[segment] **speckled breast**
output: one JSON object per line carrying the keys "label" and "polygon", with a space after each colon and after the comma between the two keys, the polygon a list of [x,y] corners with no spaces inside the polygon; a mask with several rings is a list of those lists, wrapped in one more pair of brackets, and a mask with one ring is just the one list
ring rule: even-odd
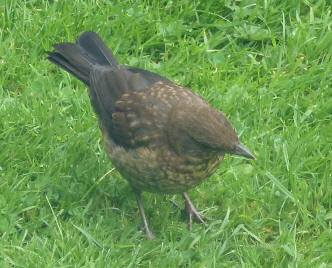
{"label": "speckled breast", "polygon": [[182,158],[172,151],[161,148],[154,150],[144,147],[133,150],[125,150],[123,147],[117,146],[109,139],[105,139],[105,144],[106,150],[113,164],[125,179],[130,183],[132,187],[145,191],[153,192],[172,193],[181,193],[196,186],[209,177],[215,172],[223,158],[223,155],[212,155],[208,158],[202,159],[198,157],[192,158]]}

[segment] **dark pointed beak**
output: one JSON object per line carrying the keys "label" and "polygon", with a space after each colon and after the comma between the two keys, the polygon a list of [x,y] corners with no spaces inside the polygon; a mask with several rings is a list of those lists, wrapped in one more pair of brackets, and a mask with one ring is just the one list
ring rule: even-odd
{"label": "dark pointed beak", "polygon": [[238,143],[235,148],[235,150],[231,153],[243,156],[247,158],[254,159],[256,159],[252,153],[246,148],[242,145],[243,144]]}

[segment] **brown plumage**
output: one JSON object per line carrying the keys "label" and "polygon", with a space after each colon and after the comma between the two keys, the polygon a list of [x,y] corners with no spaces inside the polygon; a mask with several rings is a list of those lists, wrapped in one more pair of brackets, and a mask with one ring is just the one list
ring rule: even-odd
{"label": "brown plumage", "polygon": [[63,69],[72,74],[87,85],[91,103],[99,119],[99,124],[103,134],[106,151],[114,165],[133,188],[148,239],[154,237],[149,229],[142,205],[140,191],[168,193],[182,193],[185,200],[185,208],[188,213],[190,221],[190,229],[193,216],[204,223],[202,219],[185,192],[189,189],[197,185],[214,173],[226,153],[242,155],[249,158],[254,158],[252,154],[238,142],[238,138],[229,120],[220,112],[214,109],[198,95],[190,89],[177,85],[165,78],[151,72],[130,66],[120,65],[112,53],[96,33],[92,32],[84,32],[75,43],[67,43],[53,44],[55,52],[47,52],[49,60]]}

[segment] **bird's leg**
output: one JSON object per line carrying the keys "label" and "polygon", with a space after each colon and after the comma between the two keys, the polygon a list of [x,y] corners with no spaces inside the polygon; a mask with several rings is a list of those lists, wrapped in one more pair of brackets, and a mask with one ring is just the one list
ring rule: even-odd
{"label": "bird's leg", "polygon": [[187,212],[189,219],[189,224],[188,226],[189,230],[192,230],[192,220],[193,216],[203,224],[206,226],[206,224],[199,213],[196,209],[194,205],[192,203],[188,195],[184,192],[182,195],[185,201],[185,211]]}
{"label": "bird's leg", "polygon": [[136,199],[140,214],[144,227],[145,232],[148,240],[155,238],[155,237],[151,231],[150,231],[147,220],[145,214],[141,198],[141,191],[134,189],[134,192]]}

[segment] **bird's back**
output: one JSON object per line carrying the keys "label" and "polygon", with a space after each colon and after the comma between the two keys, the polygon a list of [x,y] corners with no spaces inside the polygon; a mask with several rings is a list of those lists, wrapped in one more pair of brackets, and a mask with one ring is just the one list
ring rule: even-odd
{"label": "bird's back", "polygon": [[180,101],[193,102],[203,100],[190,90],[176,85],[169,80],[157,74],[135,67],[120,65],[113,54],[107,47],[97,34],[93,32],[85,32],[77,39],[76,43],[61,43],[53,45],[55,52],[48,52],[48,59],[57,65],[75,76],[82,81],[88,86],[90,100],[93,107],[98,116],[102,129],[108,132],[111,138],[120,146],[131,148],[144,145],[154,144],[159,140],[166,138],[164,129],[167,123],[167,119],[171,109]]}

